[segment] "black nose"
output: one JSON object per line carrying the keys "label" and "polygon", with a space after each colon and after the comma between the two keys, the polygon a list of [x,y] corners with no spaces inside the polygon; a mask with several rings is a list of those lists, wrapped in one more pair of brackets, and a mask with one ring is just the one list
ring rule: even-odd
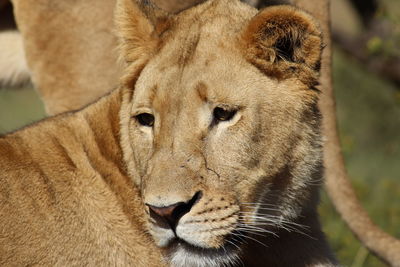
{"label": "black nose", "polygon": [[188,213],[194,205],[201,199],[202,193],[199,191],[194,194],[194,195],[189,201],[185,202],[178,202],[169,206],[159,207],[148,204],[146,204],[150,210],[150,216],[156,219],[161,219],[167,222],[171,229],[175,231],[177,224],[181,217]]}

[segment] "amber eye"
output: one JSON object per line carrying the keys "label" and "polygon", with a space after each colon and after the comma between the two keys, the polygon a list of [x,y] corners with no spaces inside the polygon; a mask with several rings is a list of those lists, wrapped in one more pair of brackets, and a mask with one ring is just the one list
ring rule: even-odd
{"label": "amber eye", "polygon": [[220,107],[216,107],[213,112],[214,120],[217,122],[222,121],[226,121],[231,120],[234,116],[236,114],[237,110],[228,110]]}
{"label": "amber eye", "polygon": [[143,113],[141,114],[135,116],[135,117],[138,122],[142,125],[144,126],[151,127],[154,125],[154,116],[151,114],[147,113]]}

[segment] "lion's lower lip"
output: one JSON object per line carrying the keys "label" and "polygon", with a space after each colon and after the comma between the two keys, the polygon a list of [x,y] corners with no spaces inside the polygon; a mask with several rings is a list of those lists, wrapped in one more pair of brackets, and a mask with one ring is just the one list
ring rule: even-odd
{"label": "lion's lower lip", "polygon": [[165,247],[168,249],[175,250],[178,248],[184,248],[185,250],[192,251],[200,250],[204,252],[208,250],[210,250],[211,251],[215,249],[200,246],[192,244],[190,241],[187,241],[175,235],[175,238],[170,240],[168,245]]}
{"label": "lion's lower lip", "polygon": [[175,241],[176,247],[180,247],[183,248],[188,251],[195,252],[197,251],[203,253],[201,254],[207,253],[207,251],[211,253],[212,252],[220,249],[215,249],[211,248],[203,247],[195,245],[192,244],[187,241],[183,240],[184,239],[177,238]]}
{"label": "lion's lower lip", "polygon": [[208,251],[212,252],[229,249],[229,250],[234,251],[240,249],[241,245],[246,238],[246,233],[241,232],[236,229],[225,236],[225,240],[221,246],[217,247],[203,246],[199,245],[199,243],[194,240],[187,240],[186,238],[180,237],[176,231],[172,229],[173,235],[162,247],[173,250],[179,247],[189,250],[198,250],[204,252]]}
{"label": "lion's lower lip", "polygon": [[227,241],[224,245],[218,248],[206,247],[193,244],[188,240],[186,240],[177,236],[176,237],[176,232],[175,234],[175,238],[171,240],[167,247],[171,249],[175,249],[179,247],[192,252],[197,251],[202,253],[203,254],[208,252],[213,253],[217,251],[221,251],[232,250],[236,250],[241,246],[238,244],[234,245],[233,246],[231,241]]}
{"label": "lion's lower lip", "polygon": [[168,256],[173,266],[231,266],[231,263],[238,261],[239,256],[238,249],[227,245],[219,248],[212,248],[196,246],[191,244],[183,239],[176,238],[168,245]]}
{"label": "lion's lower lip", "polygon": [[198,246],[191,243],[181,238],[177,237],[175,239],[171,240],[170,246],[179,246],[187,248],[196,249],[200,249],[204,250],[208,248]]}

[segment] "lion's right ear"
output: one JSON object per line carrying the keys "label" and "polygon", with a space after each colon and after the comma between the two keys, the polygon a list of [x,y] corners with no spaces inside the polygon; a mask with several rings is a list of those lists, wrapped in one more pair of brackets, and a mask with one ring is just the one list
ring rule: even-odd
{"label": "lion's right ear", "polygon": [[158,47],[159,40],[157,32],[158,25],[163,24],[168,20],[168,14],[164,11],[157,7],[148,0],[117,0],[117,2],[114,16],[116,28],[116,30],[119,40],[120,57],[124,62],[129,63],[142,59],[148,59]]}
{"label": "lion's right ear", "polygon": [[241,38],[245,58],[268,76],[281,80],[294,77],[311,86],[316,84],[318,76],[321,57],[322,45],[322,35],[318,25],[310,15],[292,6],[275,6],[266,8],[253,17],[242,33]]}

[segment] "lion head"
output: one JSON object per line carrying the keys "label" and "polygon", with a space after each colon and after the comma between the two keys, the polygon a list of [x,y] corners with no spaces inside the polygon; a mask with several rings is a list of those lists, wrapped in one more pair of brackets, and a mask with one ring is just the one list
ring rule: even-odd
{"label": "lion head", "polygon": [[321,155],[320,118],[317,106],[318,92],[314,87],[318,77],[321,49],[321,33],[315,22],[308,14],[289,6],[275,6],[259,11],[235,0],[211,0],[175,15],[167,14],[146,1],[119,0],[116,13],[118,30],[121,42],[122,59],[127,63],[123,79],[124,99],[121,111],[121,136],[125,162],[135,184],[140,188],[144,208],[147,214],[147,229],[158,246],[164,248],[173,264],[185,266],[193,265],[226,264],[237,260],[247,241],[259,239],[259,235],[272,236],[281,229],[292,230],[297,227],[297,219],[315,211],[317,183],[321,176]]}

